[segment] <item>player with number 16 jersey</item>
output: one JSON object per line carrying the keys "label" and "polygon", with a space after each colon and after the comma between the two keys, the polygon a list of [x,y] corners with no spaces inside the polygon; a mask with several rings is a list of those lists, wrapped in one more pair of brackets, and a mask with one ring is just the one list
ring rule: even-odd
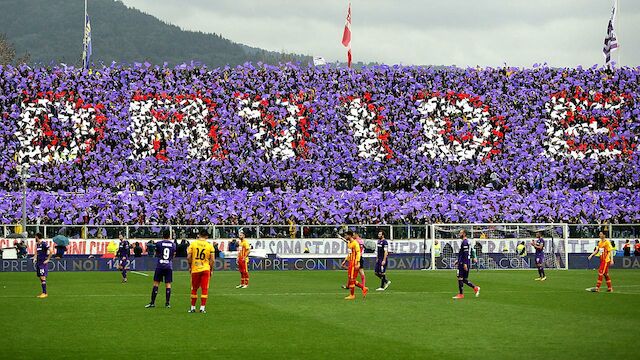
{"label": "player with number 16 jersey", "polygon": [[208,297],[209,282],[212,274],[214,263],[214,248],[207,240],[208,234],[205,230],[201,230],[198,239],[190,244],[187,257],[189,269],[191,276],[191,307],[189,312],[194,313],[197,299],[198,289],[201,289],[201,300],[200,313],[206,313],[205,308]]}

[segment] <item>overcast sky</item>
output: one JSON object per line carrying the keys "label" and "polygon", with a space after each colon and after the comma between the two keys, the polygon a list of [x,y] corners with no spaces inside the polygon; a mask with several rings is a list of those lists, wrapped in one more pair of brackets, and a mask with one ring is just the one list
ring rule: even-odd
{"label": "overcast sky", "polygon": [[[505,63],[515,66],[530,66],[536,63],[547,63],[551,66],[589,66],[603,63],[602,48],[611,9],[612,0],[352,0],[353,34],[352,44],[354,61],[412,64],[424,64],[470,66],[496,66]],[[184,29],[220,34],[233,41],[270,50],[300,53],[325,57],[328,61],[345,60],[346,52],[340,42],[345,21],[348,0],[122,0],[127,6],[134,7]],[[617,29],[622,65],[640,66],[640,0],[620,0]]]}

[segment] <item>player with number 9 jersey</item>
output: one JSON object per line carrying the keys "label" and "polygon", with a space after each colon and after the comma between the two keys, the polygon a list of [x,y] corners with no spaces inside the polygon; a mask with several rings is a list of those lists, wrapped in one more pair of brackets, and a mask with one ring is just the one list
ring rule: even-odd
{"label": "player with number 9 jersey", "polygon": [[162,240],[156,244],[156,253],[157,263],[153,281],[153,288],[151,296],[151,302],[145,306],[151,308],[155,307],[155,302],[158,291],[159,283],[163,281],[165,282],[166,294],[166,298],[165,307],[170,308],[171,285],[172,281],[172,263],[176,250],[176,243],[170,240],[171,230],[165,230],[163,233],[163,240]]}

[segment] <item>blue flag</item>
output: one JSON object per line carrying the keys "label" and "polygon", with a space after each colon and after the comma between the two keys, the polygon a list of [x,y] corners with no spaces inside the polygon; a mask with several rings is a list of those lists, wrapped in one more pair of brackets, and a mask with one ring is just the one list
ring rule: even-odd
{"label": "blue flag", "polygon": [[83,43],[83,68],[88,69],[90,64],[90,58],[92,54],[91,32],[91,28],[90,21],[88,14],[85,14],[85,23]]}

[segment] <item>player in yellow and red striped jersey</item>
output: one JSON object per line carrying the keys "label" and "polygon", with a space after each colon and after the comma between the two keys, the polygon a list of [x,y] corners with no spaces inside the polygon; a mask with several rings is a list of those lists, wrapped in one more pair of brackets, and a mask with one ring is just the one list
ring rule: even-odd
{"label": "player in yellow and red striped jersey", "polygon": [[241,229],[238,235],[240,241],[237,259],[238,270],[239,270],[241,277],[241,283],[235,288],[247,288],[249,284],[249,277],[248,268],[249,256],[251,249],[249,244],[245,237],[244,233]]}
{"label": "player in yellow and red striped jersey", "polygon": [[598,277],[596,287],[588,289],[593,292],[599,292],[604,277],[606,281],[608,289],[608,293],[613,291],[611,281],[609,274],[609,268],[613,263],[613,247],[610,242],[610,241],[606,239],[605,234],[601,231],[599,234],[599,241],[597,247],[594,251],[589,257],[589,260],[594,256],[600,253],[600,265],[598,271]]}
{"label": "player in yellow and red striped jersey", "polygon": [[198,288],[201,292],[200,298],[201,302],[200,313],[206,313],[205,307],[207,302],[210,279],[212,275],[214,264],[214,248],[207,240],[208,233],[204,229],[200,231],[198,239],[189,245],[187,257],[189,270],[191,274],[191,304],[190,313],[196,313],[195,306],[197,299]]}
{"label": "player in yellow and red striped jersey", "polygon": [[350,295],[344,298],[347,300],[351,300],[355,299],[355,287],[362,289],[363,299],[368,294],[368,288],[364,286],[357,281],[357,276],[359,272],[361,255],[361,250],[360,245],[357,240],[352,231],[346,231],[344,239],[348,244],[348,256],[343,260],[342,264],[343,268],[348,261],[348,287],[350,291]]}

